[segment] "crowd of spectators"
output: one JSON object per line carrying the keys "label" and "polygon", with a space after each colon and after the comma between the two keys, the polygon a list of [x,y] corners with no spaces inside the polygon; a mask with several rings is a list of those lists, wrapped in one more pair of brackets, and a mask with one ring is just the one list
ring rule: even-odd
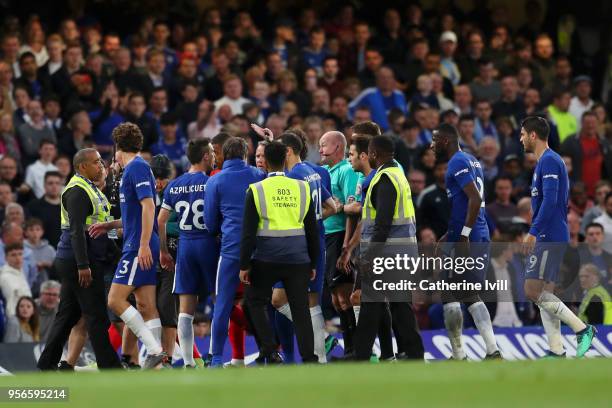
{"label": "crowd of spectators", "polygon": [[[410,180],[421,241],[436,240],[445,232],[449,214],[444,178],[447,164],[438,162],[429,146],[433,131],[441,122],[455,124],[461,133],[461,148],[474,154],[483,165],[487,211],[495,239],[511,242],[520,240],[521,226],[530,224],[530,184],[536,160],[533,154],[525,154],[518,138],[521,120],[528,115],[546,116],[553,127],[549,145],[563,156],[571,177],[570,223],[573,241],[597,240],[608,262],[612,252],[612,200],[609,181],[612,176],[612,124],[606,109],[608,77],[593,77],[578,44],[581,33],[563,15],[552,33],[543,29],[544,9],[538,1],[526,1],[526,22],[511,26],[506,6],[467,12],[454,8],[430,11],[413,2],[408,7],[386,9],[378,22],[349,5],[323,10],[306,7],[292,13],[264,18],[250,10],[207,9],[192,23],[146,15],[126,32],[118,33],[107,29],[92,16],[64,19],[55,27],[34,14],[24,19],[8,15],[3,18],[0,47],[0,280],[5,341],[44,340],[48,320],[60,297],[52,263],[59,235],[61,189],[72,172],[71,159],[77,150],[94,145],[108,161],[113,153],[111,130],[124,120],[136,123],[144,133],[144,156],[167,154],[179,174],[186,170],[185,145],[192,138],[211,138],[222,131],[247,139],[252,164],[259,139],[248,124],[256,123],[280,135],[286,127],[301,127],[307,134],[308,160],[319,162],[318,140],[325,131],[340,130],[350,139],[353,123],[375,120],[396,143],[396,157]],[[515,254],[502,250],[492,261],[492,273],[507,270]],[[422,327],[431,327],[426,308],[418,313]],[[602,267],[599,278],[608,285],[612,272]],[[526,324],[533,322],[533,315],[524,318],[522,308],[516,316]],[[517,320],[501,318],[495,321],[516,326]],[[601,237],[588,237],[599,224]]]}

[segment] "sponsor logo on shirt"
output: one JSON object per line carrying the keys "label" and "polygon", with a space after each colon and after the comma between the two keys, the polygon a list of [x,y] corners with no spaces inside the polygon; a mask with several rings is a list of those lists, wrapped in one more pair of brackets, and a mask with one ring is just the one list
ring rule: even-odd
{"label": "sponsor logo on shirt", "polygon": [[480,162],[476,161],[471,161],[469,162],[472,167],[477,168],[481,168],[481,166]]}
{"label": "sponsor logo on shirt", "polygon": [[548,174],[543,176],[543,179],[552,178],[554,179],[558,179],[558,175],[556,174]]}
{"label": "sponsor logo on shirt", "polygon": [[460,174],[467,173],[469,172],[468,168],[465,168],[459,171],[454,174],[455,177],[459,176]]}
{"label": "sponsor logo on shirt", "polygon": [[144,186],[150,186],[150,182],[148,181],[142,181],[144,182],[137,183],[135,187],[138,188]]}

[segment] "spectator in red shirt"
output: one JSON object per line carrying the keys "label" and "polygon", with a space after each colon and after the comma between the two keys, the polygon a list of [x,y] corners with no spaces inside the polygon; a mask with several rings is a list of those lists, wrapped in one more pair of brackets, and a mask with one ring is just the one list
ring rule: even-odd
{"label": "spectator in red shirt", "polygon": [[561,154],[566,155],[572,158],[573,168],[576,179],[585,183],[587,195],[594,198],[595,188],[595,184],[600,180],[612,177],[612,152],[608,141],[598,137],[597,130],[598,121],[595,113],[588,111],[582,115],[582,124],[580,132],[567,138],[561,146]]}

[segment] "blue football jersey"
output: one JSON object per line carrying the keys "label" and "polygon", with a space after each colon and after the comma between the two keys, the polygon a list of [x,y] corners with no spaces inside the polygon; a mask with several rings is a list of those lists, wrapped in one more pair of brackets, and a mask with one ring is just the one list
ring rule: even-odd
{"label": "blue football jersey", "polygon": [[170,211],[175,211],[177,215],[180,239],[194,239],[208,236],[208,232],[204,220],[204,208],[206,184],[209,178],[204,172],[190,172],[182,175],[171,182],[165,189],[162,207]]}
{"label": "blue football jersey", "polygon": [[[142,225],[142,208],[140,202],[146,198],[152,198],[154,201],[156,196],[155,185],[155,180],[149,164],[138,155],[125,167],[120,184],[120,204],[123,232],[123,252],[139,250]],[[159,239],[157,232],[157,221],[155,218],[150,245],[153,246],[158,245]]]}
{"label": "blue football jersey", "polygon": [[531,201],[533,213],[533,219],[530,233],[536,237],[537,241],[548,242],[569,242],[569,230],[567,222],[567,217],[569,193],[569,180],[567,170],[563,159],[551,149],[547,149],[543,154],[537,164],[533,176],[531,192]]}
{"label": "blue football jersey", "polygon": [[314,204],[316,219],[321,225],[323,220],[322,209],[322,203],[332,196],[331,195],[328,190],[323,187],[321,177],[315,170],[305,163],[303,162],[297,164],[287,173],[287,177],[299,180],[305,180],[309,185],[311,194],[311,198]]}
{"label": "blue football jersey", "polygon": [[452,156],[448,164],[447,170],[445,178],[447,193],[451,206],[451,213],[449,223],[449,236],[451,231],[459,233],[464,225],[467,216],[468,206],[468,197],[462,189],[470,183],[475,183],[482,199],[481,207],[476,221],[472,229],[484,234],[485,232],[488,237],[488,228],[485,216],[484,185],[484,175],[479,161],[473,156],[463,151],[459,151]]}

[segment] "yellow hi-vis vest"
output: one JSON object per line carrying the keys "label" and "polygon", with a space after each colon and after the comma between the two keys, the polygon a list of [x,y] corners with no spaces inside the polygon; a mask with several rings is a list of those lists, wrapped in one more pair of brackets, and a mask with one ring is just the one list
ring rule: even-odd
{"label": "yellow hi-vis vest", "polygon": [[372,180],[368,189],[362,212],[362,241],[369,242],[372,236],[377,212],[372,203],[372,194],[374,187],[380,180],[383,174],[387,175],[396,189],[397,194],[394,213],[390,233],[386,242],[397,242],[416,243],[416,235],[415,212],[412,200],[410,187],[402,169],[398,167],[388,167],[378,171]]}
{"label": "yellow hi-vis vest", "polygon": [[583,322],[588,323],[588,318],[586,314],[586,311],[591,301],[594,296],[598,296],[601,300],[604,308],[604,312],[603,325],[612,325],[612,299],[609,293],[601,284],[588,290],[586,294],[579,307],[578,316]]}
{"label": "yellow hi-vis vest", "polygon": [[82,188],[87,194],[92,204],[93,212],[86,219],[85,226],[88,227],[91,225],[102,222],[107,221],[110,215],[110,206],[108,201],[104,194],[92,183],[85,180],[82,176],[74,175],[70,180],[62,192],[61,207],[61,230],[68,230],[70,227],[69,215],[63,203],[63,196],[65,192],[74,187]]}
{"label": "yellow hi-vis vest", "polygon": [[305,235],[304,226],[304,219],[310,204],[310,188],[306,182],[289,178],[285,176],[272,176],[249,186],[253,193],[254,200],[259,217],[257,236],[264,237],[282,237],[301,236]]}

